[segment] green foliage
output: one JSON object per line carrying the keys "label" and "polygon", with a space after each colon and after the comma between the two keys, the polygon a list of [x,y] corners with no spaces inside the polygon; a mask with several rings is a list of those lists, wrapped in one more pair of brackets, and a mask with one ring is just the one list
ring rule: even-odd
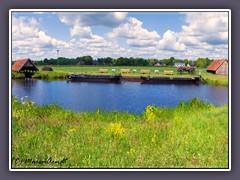
{"label": "green foliage", "polygon": [[79,62],[82,62],[83,65],[93,65],[93,58],[90,56],[84,56],[82,57],[78,57],[75,59]]}
{"label": "green foliage", "polygon": [[106,112],[99,109],[95,112],[85,112],[77,113],[73,111],[65,110],[56,105],[37,106],[26,97],[19,102],[16,97],[12,97],[12,167],[15,168],[228,168],[228,106],[216,107],[210,104],[207,104],[195,98],[188,102],[180,102],[176,108],[162,108],[154,106],[148,106],[144,112],[140,115],[130,114],[126,112]]}
{"label": "green foliage", "polygon": [[20,79],[25,78],[25,77],[24,73],[19,73],[12,71],[11,74],[12,72],[11,76],[12,74],[12,78],[16,79]]}
{"label": "green foliage", "polygon": [[208,58],[198,58],[196,61],[196,66],[202,68],[206,68],[210,65],[213,60],[211,60]]}
{"label": "green foliage", "polygon": [[[224,86],[228,86],[228,81],[224,80],[226,81],[223,80],[224,78],[228,78],[226,77],[218,76],[220,77],[216,79],[217,78],[209,78],[209,77],[205,79],[206,83],[209,84],[219,86],[219,85]],[[220,80],[221,77],[223,78],[221,79]],[[212,75],[215,76],[217,75]]]}
{"label": "green foliage", "polygon": [[157,62],[161,62],[166,65],[169,66],[173,66],[175,62],[183,62],[186,66],[189,62],[190,65],[196,65],[199,67],[206,67],[213,61],[207,58],[199,58],[195,61],[190,60],[186,59],[182,60],[183,59],[177,59],[173,57],[172,57],[165,59],[154,59],[150,58],[148,59],[136,57],[120,57],[115,59],[111,57],[103,57],[95,59],[88,55],[89,56],[85,56],[74,58],[70,58],[60,57],[56,59],[53,58],[49,59],[45,58],[44,60],[36,61],[33,62],[37,65],[77,65],[75,64],[82,65],[96,65],[95,63],[97,63],[97,65],[107,65],[107,66],[111,65],[120,66],[152,66]]}
{"label": "green foliage", "polygon": [[51,71],[38,71],[40,72],[36,72],[32,77],[32,78],[43,79],[62,79],[67,78],[68,73],[61,72]]}
{"label": "green foliage", "polygon": [[34,61],[35,64],[38,65],[76,65],[79,61],[79,59],[77,58],[70,58],[60,57],[56,59],[52,58],[48,59],[46,58],[43,60],[38,61]]}
{"label": "green foliage", "polygon": [[100,66],[101,65],[112,65],[114,60],[113,58],[109,57],[105,58],[98,58],[97,60]]}
{"label": "green foliage", "polygon": [[185,66],[187,66],[189,61],[188,59],[184,59],[183,61],[184,61]]}

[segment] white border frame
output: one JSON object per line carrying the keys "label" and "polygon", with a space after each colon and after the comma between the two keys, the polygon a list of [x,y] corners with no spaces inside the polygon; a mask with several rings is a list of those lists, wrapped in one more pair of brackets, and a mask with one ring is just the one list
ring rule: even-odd
{"label": "white border frame", "polygon": [[[10,9],[9,12],[9,171],[231,171],[231,10],[229,9]],[[228,89],[229,94],[228,95],[229,101],[228,107],[229,105],[228,113],[229,135],[228,140],[229,146],[228,150],[229,150],[228,154],[229,154],[228,160],[229,168],[227,169],[189,169],[140,169],[142,168],[136,169],[80,169],[53,169],[55,168],[49,169],[12,169],[11,164],[12,155],[11,153],[12,149],[11,147],[12,143],[11,142],[12,112],[12,105],[11,101],[12,91],[11,86],[12,84],[11,79],[12,45],[12,12],[90,12],[88,11],[97,12],[209,12],[228,12],[228,24],[229,22],[228,33],[229,37],[228,38],[228,63],[229,69],[228,73],[229,91]]]}

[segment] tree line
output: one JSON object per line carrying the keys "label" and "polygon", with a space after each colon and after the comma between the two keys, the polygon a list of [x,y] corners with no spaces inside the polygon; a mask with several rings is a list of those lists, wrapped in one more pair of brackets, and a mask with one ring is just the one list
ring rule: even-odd
{"label": "tree line", "polygon": [[97,65],[118,66],[152,66],[157,64],[161,66],[173,66],[177,62],[183,63],[186,65],[195,66],[203,68],[209,66],[213,60],[211,60],[208,58],[199,58],[195,60],[181,59],[176,59],[172,57],[165,59],[152,59],[137,58],[131,57],[129,58],[125,57],[113,58],[109,57],[105,57],[94,59],[90,56],[81,56],[83,57],[71,58],[60,57],[56,59],[52,58],[48,59],[46,58],[43,60],[35,61],[33,62],[37,65]]}

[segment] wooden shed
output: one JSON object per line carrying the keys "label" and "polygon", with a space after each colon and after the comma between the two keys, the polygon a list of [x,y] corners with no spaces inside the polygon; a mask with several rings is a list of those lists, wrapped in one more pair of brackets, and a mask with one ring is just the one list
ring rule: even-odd
{"label": "wooden shed", "polygon": [[207,72],[210,72],[214,74],[221,75],[228,75],[228,61],[225,59],[221,59],[217,60],[214,60],[207,68]]}
{"label": "wooden shed", "polygon": [[30,59],[31,58],[25,58],[27,59],[22,59],[16,60],[16,61],[12,66],[12,71],[18,72],[20,73],[24,73],[26,78],[31,78],[32,75],[37,71],[39,71],[37,67],[35,65]]}

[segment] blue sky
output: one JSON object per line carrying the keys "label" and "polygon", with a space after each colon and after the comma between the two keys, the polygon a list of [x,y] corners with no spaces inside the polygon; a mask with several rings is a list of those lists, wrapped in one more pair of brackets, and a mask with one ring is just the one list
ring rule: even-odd
{"label": "blue sky", "polygon": [[87,55],[91,55],[94,58],[111,56],[115,58],[122,57],[132,57],[155,58],[159,59],[173,57],[181,59],[188,59],[195,60],[199,57],[207,57],[213,59],[228,58],[228,12],[164,12],[160,11],[138,12],[129,11],[115,12],[101,12],[97,11],[87,12],[75,12],[71,11],[67,12],[55,12],[51,11],[47,12],[33,12],[13,11],[11,16],[12,24],[11,28],[12,44],[12,60],[14,60],[28,57],[34,60],[42,60],[45,58],[56,58],[58,49],[60,57],[74,58]]}

